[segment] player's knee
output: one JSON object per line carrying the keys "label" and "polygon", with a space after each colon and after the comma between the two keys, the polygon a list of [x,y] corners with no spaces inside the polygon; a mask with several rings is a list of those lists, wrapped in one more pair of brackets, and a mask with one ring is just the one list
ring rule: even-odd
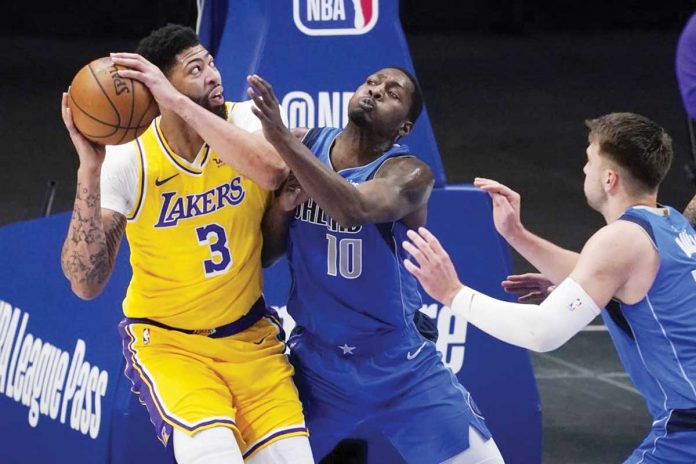
{"label": "player's knee", "polygon": [[231,429],[224,427],[215,427],[210,429],[204,430],[190,436],[183,432],[175,429],[173,436],[173,440],[174,454],[178,464],[243,464],[243,459],[235,438],[234,434]]}
{"label": "player's knee", "polygon": [[314,461],[308,438],[305,436],[296,436],[277,441],[265,447],[249,459],[246,464],[285,464],[289,463],[296,464],[312,464]]}

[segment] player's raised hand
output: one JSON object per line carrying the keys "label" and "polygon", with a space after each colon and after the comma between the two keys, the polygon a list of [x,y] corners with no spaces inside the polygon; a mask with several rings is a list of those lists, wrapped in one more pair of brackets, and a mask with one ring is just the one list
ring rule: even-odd
{"label": "player's raised hand", "polygon": [[264,136],[271,144],[276,145],[284,142],[294,137],[283,121],[281,116],[279,103],[271,85],[257,74],[246,77],[250,87],[246,90],[249,97],[253,99],[255,105],[252,109],[253,113],[258,117],[262,124]]}
{"label": "player's raised hand", "polygon": [[513,294],[517,296],[518,302],[523,303],[538,304],[544,301],[548,295],[552,292],[555,287],[552,282],[547,279],[543,274],[537,273],[525,273],[527,274],[514,275],[508,276],[506,280],[502,281],[501,284],[505,292]]}
{"label": "player's raised hand", "polygon": [[494,224],[498,232],[509,241],[524,229],[522,225],[520,216],[521,202],[521,198],[519,194],[508,187],[494,180],[483,178],[475,178],[474,185],[490,195],[492,200]]}
{"label": "player's raised hand", "polygon": [[119,76],[125,78],[135,79],[146,85],[161,108],[173,108],[178,100],[182,95],[171,83],[160,69],[141,55],[134,53],[111,53],[110,58],[117,65],[124,66],[130,69],[122,69],[117,72]]}
{"label": "player's raised hand", "polygon": [[450,257],[433,234],[422,226],[418,231],[408,230],[407,235],[411,241],[403,241],[404,249],[413,257],[415,263],[408,258],[403,261],[407,270],[417,278],[426,292],[436,300],[447,306],[451,306],[452,300],[462,287],[462,286]]}
{"label": "player's raised hand", "polygon": [[91,141],[82,135],[76,127],[73,121],[71,109],[68,104],[69,93],[63,91],[61,103],[61,112],[63,121],[69,133],[72,142],[79,156],[81,166],[95,168],[100,167],[104,160],[105,154],[105,146]]}

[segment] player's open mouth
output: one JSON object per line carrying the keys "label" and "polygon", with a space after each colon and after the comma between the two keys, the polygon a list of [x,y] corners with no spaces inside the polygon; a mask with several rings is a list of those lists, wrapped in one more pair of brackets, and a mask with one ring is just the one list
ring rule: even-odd
{"label": "player's open mouth", "polygon": [[224,99],[223,92],[224,90],[222,86],[219,86],[214,89],[213,89],[209,95],[209,101],[214,105],[219,105],[224,104]]}

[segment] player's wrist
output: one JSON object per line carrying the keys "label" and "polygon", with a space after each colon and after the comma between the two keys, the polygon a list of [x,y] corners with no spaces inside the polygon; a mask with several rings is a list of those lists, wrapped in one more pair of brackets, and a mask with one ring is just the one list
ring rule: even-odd
{"label": "player's wrist", "polygon": [[78,169],[78,177],[82,177],[85,176],[89,178],[97,178],[101,175],[102,161],[82,161],[81,159]]}
{"label": "player's wrist", "polygon": [[447,292],[443,302],[448,307],[452,308],[454,301],[459,294],[467,287],[460,282],[457,282],[457,284],[452,286],[450,290]]}
{"label": "player's wrist", "polygon": [[502,234],[506,241],[514,248],[516,248],[522,244],[525,240],[528,232],[521,222],[518,221],[509,228],[508,229],[505,234]]}

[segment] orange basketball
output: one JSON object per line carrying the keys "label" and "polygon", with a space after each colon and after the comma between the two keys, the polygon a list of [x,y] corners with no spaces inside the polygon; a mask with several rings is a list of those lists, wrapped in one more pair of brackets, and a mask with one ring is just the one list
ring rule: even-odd
{"label": "orange basketball", "polygon": [[117,71],[124,68],[113,63],[110,58],[105,57],[93,61],[81,69],[75,76],[71,84],[68,100],[68,105],[71,109],[74,123],[80,132],[91,141],[106,145],[116,145],[126,143],[136,138],[144,132],[158,113],[158,107],[148,88],[143,84],[136,80],[119,77]]}

